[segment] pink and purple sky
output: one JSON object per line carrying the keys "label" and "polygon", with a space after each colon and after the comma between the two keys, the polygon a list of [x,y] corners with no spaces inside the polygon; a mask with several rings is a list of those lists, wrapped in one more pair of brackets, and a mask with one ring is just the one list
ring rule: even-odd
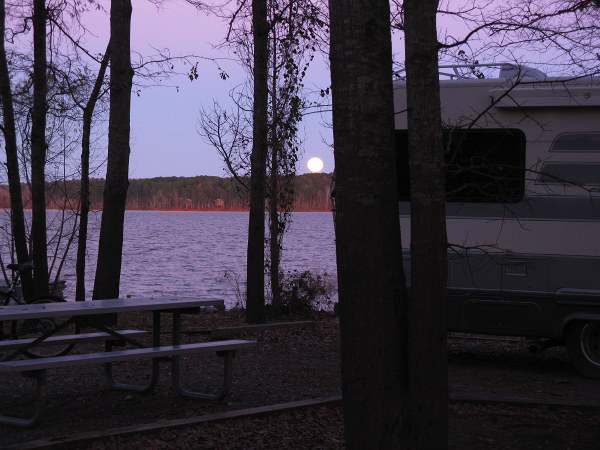
{"label": "pink and purple sky", "polygon": [[[222,80],[214,63],[205,60],[199,63],[199,78],[193,82],[183,76],[164,81],[164,86],[147,88],[132,97],[130,178],[142,178],[164,176],[227,175],[223,169],[224,165],[215,149],[205,143],[197,131],[197,123],[201,106],[210,107],[214,99],[227,103],[229,91],[244,81],[245,75],[234,60],[219,62],[230,76],[226,81]],[[132,50],[143,55],[155,55],[157,49],[169,49],[172,55],[193,55],[228,59],[228,54],[212,48],[223,40],[227,28],[220,20],[197,11],[183,0],[174,0],[167,2],[159,9],[148,0],[134,0],[132,19]],[[318,113],[308,117],[301,127],[301,137],[304,142],[303,150],[298,167],[299,174],[308,172],[306,164],[309,158],[316,156],[324,160],[324,172],[333,172],[333,151],[322,140],[331,141],[330,130],[320,125],[323,119]],[[88,45],[96,52],[103,52],[109,32],[109,16],[105,13],[93,13],[86,23],[97,38],[90,37]],[[323,63],[316,61],[307,81],[308,88],[320,89],[328,86],[328,76]],[[107,0],[105,7],[108,11],[111,5]],[[186,69],[180,65],[182,73]]]}
{"label": "pink and purple sky", "polygon": [[[191,83],[184,75],[165,80],[163,86],[146,88],[132,96],[130,177],[143,178],[162,176],[229,175],[223,170],[224,165],[216,150],[202,140],[196,129],[201,107],[210,109],[215,99],[224,107],[230,105],[229,92],[244,82],[246,75],[231,55],[214,48],[224,39],[227,29],[226,22],[198,11],[184,0],[165,0],[159,9],[151,0],[133,0],[132,29],[132,50],[147,57],[156,53],[157,49],[169,49],[172,56],[193,55],[208,58],[220,58],[219,65],[230,75],[226,81],[219,77],[220,71],[212,61],[202,60],[198,66],[199,78]],[[311,157],[320,157],[324,163],[323,172],[332,172],[334,167],[331,130],[322,124],[330,121],[328,115],[312,114],[306,116],[300,128],[303,149],[297,169],[300,174],[308,172],[306,164]],[[109,33],[110,0],[98,0],[108,11],[92,13],[86,16],[86,24],[95,36],[89,36],[86,46],[99,53],[104,51]],[[492,47],[492,59],[479,62],[518,62],[537,66],[556,59],[551,53],[528,52],[510,47],[504,55],[499,47]],[[306,90],[319,92],[329,86],[329,75],[323,56],[317,54],[305,78]],[[459,20],[453,15],[441,15],[438,20],[439,35],[443,37],[450,35],[460,40],[468,31],[472,23]],[[403,61],[403,45],[396,34],[393,43],[396,61]],[[478,45],[486,44],[489,38],[483,32],[482,41],[471,39],[467,51],[476,50]],[[471,4],[468,0],[452,0],[447,3],[458,8],[460,4]],[[178,65],[179,72],[187,72],[188,68]],[[477,57],[486,58],[485,53]]]}

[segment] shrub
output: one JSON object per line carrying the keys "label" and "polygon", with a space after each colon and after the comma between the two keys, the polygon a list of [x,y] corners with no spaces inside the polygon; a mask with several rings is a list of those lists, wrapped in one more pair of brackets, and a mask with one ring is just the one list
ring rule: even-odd
{"label": "shrub", "polygon": [[324,310],[332,310],[333,304],[332,298],[335,292],[335,284],[332,276],[326,272],[319,273],[308,271],[302,271],[294,270],[281,274],[281,287],[282,309],[280,313],[284,314],[305,315]]}
{"label": "shrub", "polygon": [[245,283],[241,279],[239,274],[231,270],[225,270],[222,277],[217,280],[222,280],[226,282],[234,291],[236,300],[234,304],[231,309],[245,309],[246,305],[246,300]]}

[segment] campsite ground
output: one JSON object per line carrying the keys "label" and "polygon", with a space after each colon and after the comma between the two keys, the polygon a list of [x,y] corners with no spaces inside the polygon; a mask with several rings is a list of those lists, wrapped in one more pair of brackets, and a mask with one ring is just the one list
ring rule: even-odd
{"label": "campsite ground", "polygon": [[[153,394],[142,395],[110,390],[104,386],[101,367],[93,366],[49,372],[49,401],[47,417],[39,427],[29,430],[0,426],[0,446],[28,443],[50,446],[61,442],[60,448],[221,448],[225,449],[294,448],[344,448],[340,402],[336,402],[266,414],[170,428],[161,425],[173,420],[310,399],[340,396],[339,345],[338,318],[323,313],[313,326],[265,331],[243,336],[259,341],[257,348],[240,352],[235,361],[233,393],[224,405],[178,398],[169,386],[168,367],[164,367],[159,385]],[[450,432],[449,439],[450,449],[536,449],[594,449],[600,441],[600,381],[584,379],[570,366],[564,348],[554,348],[540,354],[529,354],[526,340],[474,339],[462,336],[449,339]],[[234,311],[209,313],[185,318],[186,341],[206,339],[206,330],[241,324],[242,316]],[[27,414],[27,399],[23,394],[31,391],[30,380],[5,378],[0,386],[0,411]],[[219,358],[204,358],[187,360],[184,370],[192,388],[218,385],[220,372]],[[109,435],[111,429],[150,423],[159,424],[156,430],[92,439],[90,433],[102,431]],[[125,364],[119,375],[132,382],[146,373],[140,363]],[[125,327],[148,328],[147,317],[131,314],[120,325]]]}

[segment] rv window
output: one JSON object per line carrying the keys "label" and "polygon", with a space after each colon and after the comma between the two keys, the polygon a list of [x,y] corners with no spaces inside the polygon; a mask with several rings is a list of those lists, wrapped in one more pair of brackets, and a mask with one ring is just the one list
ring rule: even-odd
{"label": "rv window", "polygon": [[[446,198],[448,202],[512,203],[522,200],[524,195],[525,173],[525,137],[522,131],[514,129],[500,129],[468,130],[455,129],[444,131],[444,141],[446,168]],[[399,186],[400,200],[409,200],[408,137],[407,130],[396,130],[396,143],[398,152]]]}
{"label": "rv window", "polygon": [[550,152],[600,152],[600,133],[596,132],[590,132],[586,133],[564,133],[558,136],[551,145]]}

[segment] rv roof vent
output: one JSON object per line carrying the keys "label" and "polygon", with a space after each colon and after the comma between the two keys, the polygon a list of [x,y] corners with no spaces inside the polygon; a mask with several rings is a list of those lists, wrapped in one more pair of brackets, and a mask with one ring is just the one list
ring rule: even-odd
{"label": "rv roof vent", "polygon": [[513,79],[518,78],[524,78],[545,79],[546,75],[541,71],[527,66],[521,65],[516,65],[507,63],[501,65],[499,72],[499,78]]}

